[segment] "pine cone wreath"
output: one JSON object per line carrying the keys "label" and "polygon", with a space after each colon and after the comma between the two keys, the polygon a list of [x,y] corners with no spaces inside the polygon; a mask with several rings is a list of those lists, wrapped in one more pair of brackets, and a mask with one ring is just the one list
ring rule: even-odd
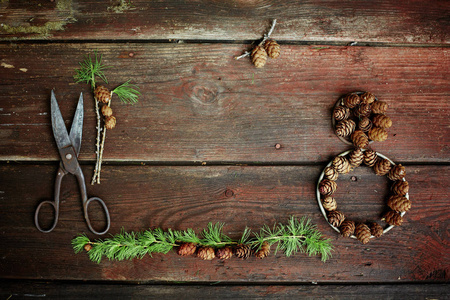
{"label": "pine cone wreath", "polygon": [[339,178],[338,177],[339,174],[333,166],[328,166],[330,167],[326,167],[324,171],[324,177],[327,179],[335,181]]}
{"label": "pine cone wreath", "polygon": [[225,246],[225,247],[217,249],[216,252],[216,257],[219,259],[224,260],[228,259],[232,257],[233,253],[232,247],[228,246]]}
{"label": "pine cone wreath", "polygon": [[367,117],[362,117],[359,122],[358,125],[358,129],[364,132],[368,132],[372,127],[372,121]]}
{"label": "pine cone wreath", "polygon": [[348,119],[340,121],[336,124],[335,132],[338,136],[343,137],[349,136],[349,135],[353,133],[356,127],[356,123],[352,120]]}
{"label": "pine cone wreath", "polygon": [[336,210],[328,212],[327,218],[328,216],[328,221],[331,225],[335,227],[339,227],[342,223],[344,221],[345,217],[343,213]]}
{"label": "pine cone wreath", "polygon": [[337,203],[334,197],[330,196],[326,196],[326,197],[322,199],[322,205],[325,210],[329,211],[333,211],[337,209]]}
{"label": "pine cone wreath", "polygon": [[374,102],[376,100],[375,96],[371,93],[370,92],[366,92],[361,95],[360,96],[361,102],[366,104],[370,104]]}
{"label": "pine cone wreath", "polygon": [[359,118],[364,116],[366,117],[370,116],[371,112],[371,106],[370,104],[362,103],[356,108],[354,112],[355,112],[355,116]]}
{"label": "pine cone wreath", "polygon": [[397,226],[401,226],[403,222],[403,219],[399,212],[392,211],[388,211],[384,216],[382,219],[383,220],[390,225]]}
{"label": "pine cone wreath", "polygon": [[242,259],[247,259],[251,254],[252,253],[251,246],[246,244],[240,244],[235,247],[234,252],[235,256]]}
{"label": "pine cone wreath", "polygon": [[377,238],[382,236],[383,234],[383,227],[377,223],[375,222],[371,222],[369,225],[371,235],[372,235]]}
{"label": "pine cone wreath", "polygon": [[177,250],[177,254],[181,256],[187,256],[192,255],[195,253],[196,249],[197,248],[195,243],[194,243],[184,242],[186,243],[181,243]]}
{"label": "pine cone wreath", "polygon": [[360,166],[362,163],[364,159],[364,154],[362,150],[358,148],[359,149],[356,149],[351,152],[350,152],[348,160],[351,166],[356,167]]}
{"label": "pine cone wreath", "polygon": [[350,110],[348,107],[344,106],[339,106],[337,107],[336,107],[333,113],[333,118],[337,121],[339,121],[347,119],[350,117]]}
{"label": "pine cone wreath", "polygon": [[374,126],[382,128],[390,128],[392,125],[392,120],[388,116],[381,114],[377,114],[371,118]]}
{"label": "pine cone wreath", "polygon": [[94,96],[97,101],[104,103],[108,103],[111,99],[111,94],[109,90],[106,87],[102,86],[97,86],[94,91]]}
{"label": "pine cone wreath", "polygon": [[394,194],[403,196],[407,194],[409,191],[409,184],[407,181],[399,180],[395,182],[394,183],[391,188],[391,190]]}
{"label": "pine cone wreath", "polygon": [[116,118],[114,116],[110,116],[106,118],[104,122],[105,124],[106,129],[113,129],[116,125]]}
{"label": "pine cone wreath", "polygon": [[368,135],[369,139],[375,141],[380,142],[384,141],[388,138],[388,134],[386,130],[383,128],[376,127],[372,127],[368,132]]}
{"label": "pine cone wreath", "polygon": [[372,167],[374,166],[378,159],[378,156],[376,152],[372,150],[366,150],[364,153],[364,162],[367,166]]}
{"label": "pine cone wreath", "polygon": [[397,164],[390,170],[388,174],[388,178],[393,181],[400,180],[404,178],[406,174],[406,168],[400,164]]}
{"label": "pine cone wreath", "polygon": [[101,109],[102,114],[104,117],[108,117],[112,116],[112,111],[111,107],[110,107],[107,105],[103,105],[103,107]]}
{"label": "pine cone wreath", "polygon": [[266,64],[267,58],[267,53],[265,49],[261,46],[256,46],[252,51],[251,56],[252,62],[255,66],[257,68],[261,68]]}
{"label": "pine cone wreath", "polygon": [[354,234],[355,228],[355,222],[350,220],[344,220],[341,225],[340,228],[341,235],[344,237],[349,237]]}
{"label": "pine cone wreath", "polygon": [[367,244],[370,240],[371,234],[370,229],[366,224],[360,223],[356,225],[355,229],[355,233],[354,233],[357,239],[363,244]]}
{"label": "pine cone wreath", "polygon": [[328,179],[323,179],[319,184],[319,193],[326,196],[334,193],[337,187],[337,186],[336,182]]}
{"label": "pine cone wreath", "polygon": [[264,47],[267,53],[270,58],[275,59],[279,57],[280,55],[280,50],[281,52],[280,45],[274,40],[267,40],[264,45]]}
{"label": "pine cone wreath", "polygon": [[385,114],[388,108],[388,104],[386,102],[382,101],[376,101],[372,103],[372,112],[376,114]]}
{"label": "pine cone wreath", "polygon": [[351,141],[352,139],[353,144],[359,148],[363,148],[361,149],[367,148],[367,147],[369,144],[369,140],[367,136],[364,132],[360,130],[357,130],[353,132],[351,136]]}
{"label": "pine cone wreath", "polygon": [[333,166],[336,171],[341,174],[345,174],[349,172],[350,170],[350,164],[348,160],[345,157],[341,156],[337,156],[333,159],[332,164]]}
{"label": "pine cone wreath", "polygon": [[261,247],[257,252],[256,250],[255,256],[260,259],[262,259],[266,257],[270,254],[270,246],[268,242],[264,241],[261,246]]}
{"label": "pine cone wreath", "polygon": [[411,207],[411,201],[407,198],[405,196],[393,195],[388,199],[387,204],[392,210],[399,212],[403,212],[408,211]]}
{"label": "pine cone wreath", "polygon": [[197,252],[197,256],[204,260],[211,260],[215,258],[215,253],[214,248],[207,246],[203,246],[205,247],[200,247]]}
{"label": "pine cone wreath", "polygon": [[376,175],[383,176],[387,174],[390,171],[391,167],[392,167],[390,161],[386,159],[380,158],[375,164],[373,167],[374,171],[375,171]]}
{"label": "pine cone wreath", "polygon": [[357,94],[352,93],[347,95],[346,95],[343,100],[345,106],[351,109],[355,107],[360,104],[361,99],[360,98]]}

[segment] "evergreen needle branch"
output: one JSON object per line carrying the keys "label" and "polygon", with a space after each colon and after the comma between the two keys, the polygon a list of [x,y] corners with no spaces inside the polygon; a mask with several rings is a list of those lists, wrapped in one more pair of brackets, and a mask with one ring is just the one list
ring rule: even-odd
{"label": "evergreen needle branch", "polygon": [[292,216],[286,224],[277,223],[271,228],[265,225],[257,232],[253,232],[254,237],[250,239],[251,230],[247,227],[238,241],[233,240],[223,233],[224,223],[209,224],[201,233],[201,238],[191,229],[180,231],[170,229],[166,230],[159,228],[142,232],[122,232],[104,240],[98,240],[92,241],[84,234],[78,236],[72,240],[73,249],[77,253],[86,250],[90,259],[95,262],[100,263],[103,257],[113,260],[118,260],[142,258],[147,254],[151,256],[155,253],[167,253],[175,247],[179,246],[183,243],[193,243],[199,246],[218,248],[234,245],[238,247],[243,244],[248,245],[259,250],[264,242],[270,245],[277,244],[275,252],[281,251],[287,256],[300,252],[310,255],[321,255],[322,261],[326,261],[331,255],[332,247],[329,239],[324,239],[321,233],[317,230],[316,226],[311,224],[310,220],[303,218],[299,220]]}

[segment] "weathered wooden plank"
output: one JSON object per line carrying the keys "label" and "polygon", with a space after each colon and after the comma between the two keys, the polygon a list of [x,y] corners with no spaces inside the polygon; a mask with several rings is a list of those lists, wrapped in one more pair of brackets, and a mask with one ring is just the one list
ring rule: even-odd
{"label": "weathered wooden plank", "polygon": [[[98,265],[89,261],[85,254],[74,254],[70,244],[71,239],[80,232],[88,232],[82,216],[79,195],[74,177],[64,180],[59,224],[53,233],[43,234],[34,229],[33,214],[38,202],[52,196],[56,165],[4,165],[0,166],[0,210],[2,214],[0,221],[0,266],[2,278],[27,279],[154,281],[159,282],[185,281],[190,282],[336,282],[379,282],[442,281],[448,280],[449,254],[448,220],[449,166],[407,166],[407,178],[411,185],[412,209],[405,216],[405,224],[364,246],[353,239],[340,238],[329,226],[321,215],[314,195],[315,183],[323,166],[248,167],[241,166],[197,167],[104,166],[102,185],[88,186],[88,194],[98,196],[105,200],[110,210],[112,221],[111,233],[118,233],[122,227],[127,230],[138,230],[154,227],[181,229],[192,228],[198,231],[209,222],[225,222],[224,232],[237,239],[246,225],[257,231],[262,225],[286,221],[290,215],[307,216],[315,223],[325,236],[332,239],[335,250],[331,259],[323,264],[318,257],[307,257],[303,253],[287,258],[279,253],[261,261],[253,257],[243,262],[235,258],[222,262],[218,260],[204,261],[194,257],[179,258],[174,252],[164,255],[156,255],[139,260],[116,262],[104,260]],[[369,168],[361,167],[350,174],[339,178],[337,199],[341,210],[353,220],[378,220],[383,209],[388,187],[383,177],[375,176]],[[91,173],[93,168],[85,167],[85,174]],[[357,181],[350,180],[351,175],[356,176]],[[91,219],[98,220],[94,214]]]}
{"label": "weathered wooden plank", "polygon": [[151,285],[147,284],[131,285],[120,284],[116,285],[106,284],[66,283],[52,282],[9,281],[0,283],[0,294],[3,300],[11,296],[11,299],[29,299],[29,297],[44,297],[48,299],[113,299],[135,298],[158,299],[164,298],[181,299],[238,299],[242,298],[251,299],[277,299],[291,297],[306,299],[384,299],[388,300],[405,299],[448,299],[448,285],[442,284],[399,284],[343,285],[253,285],[249,286],[235,285],[222,285],[218,283],[214,285]]}
{"label": "weathered wooden plank", "polygon": [[[48,1],[6,1],[0,3],[1,15],[0,38],[7,39],[21,38],[32,39],[124,39],[128,40],[157,39],[230,40],[253,40],[261,38],[262,34],[267,31],[271,20],[275,18],[279,21],[273,37],[280,40],[291,41],[346,41],[431,44],[436,43],[449,43],[450,39],[449,5],[447,1],[418,1],[396,2],[384,0],[366,2],[342,1],[192,1],[133,1],[131,6],[125,1],[108,2],[102,1],[74,1],[70,0]],[[115,6],[120,2],[123,6]]]}
{"label": "weathered wooden plank", "polygon": [[[236,61],[233,56],[241,53],[245,45],[209,44],[21,44],[17,45],[0,45],[0,51],[2,92],[0,96],[0,159],[5,160],[58,160],[51,130],[49,111],[49,96],[51,88],[55,88],[64,118],[70,124],[80,91],[85,93],[85,123],[80,160],[94,160],[95,120],[92,97],[87,84],[75,84],[72,76],[83,56],[97,49],[103,56],[105,64],[113,67],[106,71],[112,87],[130,79],[140,87],[143,94],[139,104],[132,106],[119,104],[117,98],[112,106],[118,121],[116,129],[108,132],[104,161],[185,162],[297,162],[326,161],[330,157],[348,149],[333,133],[331,125],[331,111],[337,98],[350,91],[361,90],[371,91],[391,106],[388,112],[394,123],[386,142],[373,144],[373,148],[400,162],[448,162],[450,138],[447,133],[450,125],[449,52],[448,48],[428,48],[284,46],[282,57],[268,62],[264,69],[255,69],[248,60]],[[280,144],[282,149],[276,150],[275,144]]]}

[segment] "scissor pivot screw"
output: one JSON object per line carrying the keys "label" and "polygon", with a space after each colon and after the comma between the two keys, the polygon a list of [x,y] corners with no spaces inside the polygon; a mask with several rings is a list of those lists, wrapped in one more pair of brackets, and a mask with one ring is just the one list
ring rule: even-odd
{"label": "scissor pivot screw", "polygon": [[65,157],[67,157],[65,158],[69,160],[72,159],[72,154],[68,153],[68,155],[67,153]]}

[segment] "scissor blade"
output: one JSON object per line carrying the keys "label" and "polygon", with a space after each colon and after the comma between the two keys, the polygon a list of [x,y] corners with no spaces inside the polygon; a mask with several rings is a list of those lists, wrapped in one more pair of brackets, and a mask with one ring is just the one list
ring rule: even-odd
{"label": "scissor blade", "polygon": [[84,111],[83,104],[83,95],[81,92],[79,99],[79,100],[75,114],[73,120],[69,136],[71,140],[73,146],[78,157],[80,151],[81,145],[82,136],[83,124]]}
{"label": "scissor blade", "polygon": [[70,139],[63,119],[57,102],[53,91],[52,89],[51,96],[51,114],[52,126],[53,132],[57,146],[60,149],[70,146],[72,144]]}

